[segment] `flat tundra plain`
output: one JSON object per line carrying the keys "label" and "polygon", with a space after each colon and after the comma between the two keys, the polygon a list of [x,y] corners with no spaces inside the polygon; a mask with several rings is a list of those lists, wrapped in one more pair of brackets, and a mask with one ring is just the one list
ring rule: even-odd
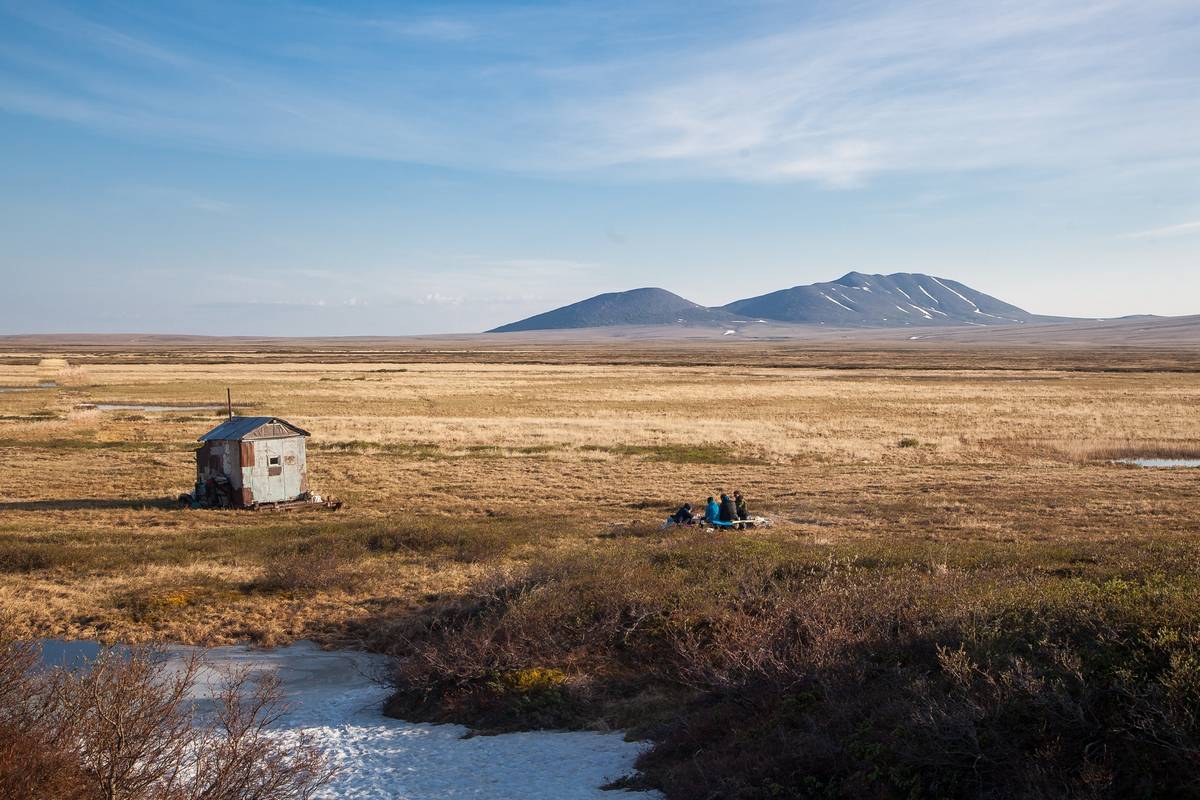
{"label": "flat tundra plain", "polygon": [[[273,645],[301,638],[380,649],[389,621],[465,590],[490,574],[554,552],[604,554],[621,548],[630,530],[645,538],[680,503],[739,488],[773,529],[711,535],[765,539],[837,555],[911,548],[936,564],[994,557],[1040,570],[1054,554],[1136,553],[1142,545],[1167,542],[1193,559],[1200,528],[1200,470],[1150,470],[1111,463],[1124,455],[1200,456],[1200,356],[1123,353],[1118,371],[1102,351],[1068,358],[1023,354],[956,356],[952,368],[928,353],[841,352],[818,360],[765,358],[757,351],[724,348],[716,364],[693,348],[641,359],[539,353],[535,360],[463,351],[444,358],[435,353],[241,352],[215,358],[195,352],[8,352],[0,367],[0,537],[0,610],[30,636],[218,644],[247,641]],[[221,420],[224,410],[96,410],[97,403],[179,407],[222,403],[228,386],[239,413],[280,416],[309,431],[310,484],[315,492],[346,501],[342,511],[281,513],[178,509],[173,498],[192,487],[195,439]],[[37,365],[47,356],[66,357],[71,367]]]}

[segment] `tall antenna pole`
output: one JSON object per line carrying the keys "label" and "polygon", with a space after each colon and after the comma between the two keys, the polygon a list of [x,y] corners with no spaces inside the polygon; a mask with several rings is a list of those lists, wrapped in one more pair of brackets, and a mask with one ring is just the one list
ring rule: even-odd
{"label": "tall antenna pole", "polygon": [[227,411],[228,417],[231,421],[233,414],[232,416],[232,412],[231,389],[227,386]]}

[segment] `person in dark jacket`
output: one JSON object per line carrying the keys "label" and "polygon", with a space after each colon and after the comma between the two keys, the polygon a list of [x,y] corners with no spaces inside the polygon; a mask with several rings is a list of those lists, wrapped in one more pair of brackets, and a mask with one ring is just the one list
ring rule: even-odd
{"label": "person in dark jacket", "polygon": [[726,523],[734,523],[738,521],[738,518],[734,502],[727,494],[721,494],[719,517],[720,521]]}
{"label": "person in dark jacket", "polygon": [[695,518],[690,503],[684,503],[668,520],[677,525],[690,525],[694,524]]}
{"label": "person in dark jacket", "polygon": [[740,491],[734,491],[734,504],[738,519],[744,523],[743,527],[753,527],[753,524],[748,522],[750,518],[745,498]]}

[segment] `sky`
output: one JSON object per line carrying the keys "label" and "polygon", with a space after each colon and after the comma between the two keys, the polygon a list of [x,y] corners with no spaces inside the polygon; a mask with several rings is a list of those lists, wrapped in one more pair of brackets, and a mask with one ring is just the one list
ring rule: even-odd
{"label": "sky", "polygon": [[709,306],[861,270],[868,273],[922,272],[949,277],[1034,312],[1090,317],[1200,314],[1200,4],[1192,0],[992,0],[988,3],[741,0],[734,2],[228,2],[221,0],[77,2],[0,0],[0,333],[143,332],[234,335],[392,335],[478,331],[606,291],[657,285]]}

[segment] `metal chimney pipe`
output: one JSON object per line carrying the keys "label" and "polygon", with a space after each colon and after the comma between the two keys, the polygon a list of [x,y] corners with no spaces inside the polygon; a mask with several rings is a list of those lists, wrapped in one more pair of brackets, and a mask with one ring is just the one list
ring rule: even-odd
{"label": "metal chimney pipe", "polygon": [[227,411],[228,419],[231,420],[233,415],[232,412],[231,389],[227,386]]}

